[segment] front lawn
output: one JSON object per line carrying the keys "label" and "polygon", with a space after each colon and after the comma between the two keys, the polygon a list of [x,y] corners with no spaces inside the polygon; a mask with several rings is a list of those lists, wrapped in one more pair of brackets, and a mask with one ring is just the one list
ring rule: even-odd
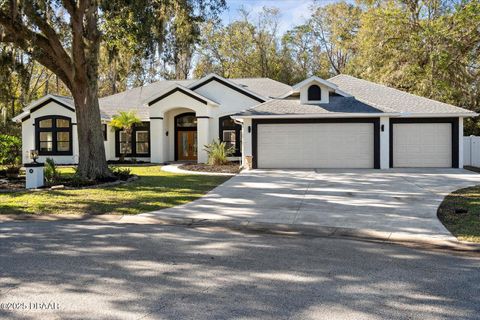
{"label": "front lawn", "polygon": [[[121,166],[130,168],[133,174],[138,175],[139,179],[133,182],[114,186],[71,190],[65,189],[38,191],[22,191],[11,193],[0,193],[0,214],[16,214],[20,213],[37,214],[134,214],[167,208],[183,204],[199,198],[207,192],[228,179],[230,177],[197,175],[182,175],[161,171],[161,166]],[[73,168],[60,168],[63,174],[73,173]]]}
{"label": "front lawn", "polygon": [[452,193],[445,198],[438,210],[438,216],[440,220],[450,232],[460,240],[475,242],[480,243],[480,186],[476,186],[458,190]]}

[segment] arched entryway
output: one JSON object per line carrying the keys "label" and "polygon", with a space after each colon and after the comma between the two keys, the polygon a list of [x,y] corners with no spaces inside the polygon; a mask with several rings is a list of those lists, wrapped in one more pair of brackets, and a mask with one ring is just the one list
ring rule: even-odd
{"label": "arched entryway", "polygon": [[178,115],[174,117],[175,133],[175,161],[197,161],[197,144],[197,121],[196,114],[192,112],[186,112]]}

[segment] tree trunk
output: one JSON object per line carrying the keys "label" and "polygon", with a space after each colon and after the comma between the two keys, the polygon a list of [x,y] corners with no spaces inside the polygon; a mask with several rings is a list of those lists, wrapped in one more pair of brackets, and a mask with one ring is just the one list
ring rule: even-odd
{"label": "tree trunk", "polygon": [[74,97],[77,117],[77,125],[79,152],[78,173],[81,177],[89,179],[97,179],[111,176],[106,160],[105,154],[105,150],[101,125],[101,119],[98,101],[97,90],[93,90],[89,85],[85,97],[77,96]]}
{"label": "tree trunk", "polygon": [[106,159],[98,97],[98,60],[100,48],[100,42],[99,31],[97,25],[98,20],[97,15],[98,8],[95,2],[90,2],[86,12],[84,38],[75,38],[75,32],[82,33],[82,26],[81,21],[74,21],[73,25],[74,31],[74,37],[79,43],[73,45],[73,60],[75,67],[74,85],[71,90],[74,98],[76,109],[79,152],[78,173],[81,177],[89,179],[99,179],[112,176],[107,164]]}

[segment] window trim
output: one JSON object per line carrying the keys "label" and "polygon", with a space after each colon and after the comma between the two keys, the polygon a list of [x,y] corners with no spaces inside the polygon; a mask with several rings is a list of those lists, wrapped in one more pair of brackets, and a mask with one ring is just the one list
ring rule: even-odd
{"label": "window trim", "polygon": [[[132,152],[124,155],[125,157],[136,158],[147,158],[151,156],[151,139],[150,122],[142,122],[142,125],[135,125],[132,130],[131,141],[130,140]],[[136,151],[136,131],[148,131],[148,153],[142,153],[138,154]],[[118,159],[121,155],[120,150],[120,132],[124,130],[118,129],[120,130],[115,130],[115,155]]]}
{"label": "window trim", "polygon": [[[313,84],[309,86],[307,90],[307,95],[308,101],[321,101],[322,99],[322,90],[320,86],[316,84]],[[316,92],[311,92],[311,89],[315,89],[313,88],[318,88],[318,91],[319,99],[313,99],[312,100],[311,95],[315,95],[318,93]]]}
{"label": "window trim", "polygon": [[240,157],[242,156],[241,147],[241,136],[242,126],[238,124],[234,124],[234,126],[225,126],[223,125],[223,121],[231,118],[230,114],[219,118],[219,141],[223,142],[223,131],[232,130],[236,131],[235,132],[235,153],[231,156],[236,157]]}
{"label": "window trim", "polygon": [[104,141],[105,141],[109,140],[106,138],[108,137],[107,133],[108,127],[106,123],[102,123],[102,130]]}
{"label": "window trim", "polygon": [[[150,134],[148,130],[138,130],[136,131],[135,132],[135,154],[139,154],[143,155],[149,153],[150,151],[150,140],[149,136]],[[138,133],[147,133],[148,139],[145,141],[140,141],[140,143],[147,143],[148,145],[148,147],[147,152],[139,153],[138,150],[138,142],[139,144],[138,137]]]}
{"label": "window trim", "polygon": [[[35,148],[38,152],[40,156],[63,156],[61,155],[69,156],[73,155],[73,147],[72,120],[70,117],[54,115],[47,115],[35,119]],[[40,146],[40,132],[52,132],[52,151],[41,151]],[[57,132],[69,132],[69,151],[58,151],[58,137]],[[39,122],[45,120],[49,120],[50,118],[52,121],[52,127],[48,128],[40,128]],[[57,127],[57,119],[66,120],[70,123],[68,127]]]}
{"label": "window trim", "polygon": [[[178,132],[183,131],[197,131],[197,140],[198,138],[198,117],[197,120],[197,126],[193,127],[179,127],[177,124],[178,119],[179,119],[186,116],[193,116],[197,117],[195,112],[186,112],[176,115],[174,118],[174,157],[175,161],[178,161],[179,157],[179,149]],[[197,160],[198,158],[198,146],[197,148]]]}

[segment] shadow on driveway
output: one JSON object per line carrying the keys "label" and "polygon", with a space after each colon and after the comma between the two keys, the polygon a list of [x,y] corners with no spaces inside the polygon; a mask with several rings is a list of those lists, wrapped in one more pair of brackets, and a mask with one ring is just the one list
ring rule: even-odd
{"label": "shadow on driveway", "polygon": [[0,317],[11,319],[112,319],[230,319],[234,318],[293,319],[477,319],[480,312],[480,261],[470,258],[418,251],[398,246],[344,240],[301,237],[293,238],[259,234],[245,234],[214,228],[189,228],[152,225],[104,224],[90,221],[10,222],[0,224],[0,302],[56,302],[61,306],[58,311],[20,310],[0,310]]}

